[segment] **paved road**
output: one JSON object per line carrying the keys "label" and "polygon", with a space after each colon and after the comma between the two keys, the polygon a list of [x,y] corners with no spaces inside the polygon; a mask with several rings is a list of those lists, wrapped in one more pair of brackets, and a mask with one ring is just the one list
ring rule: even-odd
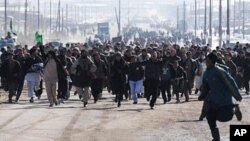
{"label": "paved road", "polygon": [[[139,105],[133,105],[131,101],[123,102],[121,108],[116,108],[116,104],[112,100],[114,97],[106,92],[104,94],[104,99],[96,104],[91,100],[87,108],[83,108],[83,104],[79,101],[77,96],[72,96],[70,100],[65,103],[53,108],[48,108],[48,102],[44,93],[41,100],[37,100],[32,104],[28,103],[26,89],[19,104],[5,104],[7,100],[2,91],[0,109],[0,141],[111,141],[184,141],[206,141],[211,140],[210,130],[209,129],[206,120],[200,122],[196,121],[198,118],[201,110],[202,102],[197,101],[197,96],[191,96],[191,102],[187,103],[175,104],[175,100],[165,105],[162,104],[162,98],[158,99],[155,110],[150,110],[148,104],[145,99],[139,99]],[[250,124],[250,98],[244,95],[243,95],[245,99],[241,103],[241,108],[244,113],[242,122],[237,122],[235,116],[232,122],[228,123],[220,123],[219,126],[221,133],[222,141],[229,141],[229,124]]]}

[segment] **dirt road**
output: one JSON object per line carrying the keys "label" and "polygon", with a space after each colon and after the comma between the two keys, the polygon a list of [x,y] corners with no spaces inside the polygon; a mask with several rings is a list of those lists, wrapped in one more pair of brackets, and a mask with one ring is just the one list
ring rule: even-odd
{"label": "dirt road", "polygon": [[[19,104],[10,104],[4,103],[7,101],[6,96],[1,96],[0,113],[0,141],[185,141],[206,141],[211,140],[210,130],[206,121],[197,121],[202,107],[202,102],[197,101],[197,96],[191,95],[191,102],[178,104],[175,104],[175,99],[164,105],[161,98],[158,99],[157,104],[154,110],[150,110],[148,103],[145,99],[139,99],[139,103],[137,105],[133,105],[131,101],[122,102],[121,108],[117,108],[115,103],[113,101],[113,96],[105,92],[104,99],[95,104],[91,101],[87,108],[83,108],[82,103],[78,100],[78,96],[72,96],[70,100],[56,107],[50,108],[45,94],[43,94],[42,99],[32,104],[29,103],[25,90]],[[244,99],[241,103],[241,108],[244,114],[241,122],[236,121],[235,116],[232,122],[226,123],[219,123],[219,127],[222,140],[227,141],[229,140],[229,124],[250,124],[250,97],[243,94]]]}

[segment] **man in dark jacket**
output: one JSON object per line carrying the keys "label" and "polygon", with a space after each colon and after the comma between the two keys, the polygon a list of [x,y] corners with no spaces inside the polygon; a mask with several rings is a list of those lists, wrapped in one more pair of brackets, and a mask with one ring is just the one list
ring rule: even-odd
{"label": "man in dark jacket", "polygon": [[9,94],[9,103],[12,103],[12,98],[16,93],[16,89],[18,85],[18,80],[20,76],[21,68],[20,64],[15,60],[14,61],[14,56],[13,52],[10,52],[7,54],[8,58],[3,64],[1,68],[1,75],[2,79],[4,79],[7,83]]}
{"label": "man in dark jacket", "polygon": [[112,87],[112,91],[116,96],[115,101],[119,102],[117,106],[119,107],[121,106],[121,102],[123,99],[123,95],[125,91],[126,81],[126,76],[128,67],[127,66],[125,62],[122,57],[122,55],[119,51],[115,56],[115,60],[111,63],[110,70],[110,79]]}
{"label": "man in dark jacket", "polygon": [[[145,95],[148,102],[150,100],[150,104],[149,104],[152,110],[154,107],[155,103],[157,99],[158,94],[158,90],[160,83],[160,79],[162,67],[165,60],[163,61],[158,60],[158,56],[156,51],[154,51],[150,60],[142,62],[134,63],[140,66],[145,66],[145,80],[144,84],[145,90]],[[152,96],[152,98],[150,97]],[[151,98],[151,100],[149,99]]]}
{"label": "man in dark jacket", "polygon": [[[170,66],[169,62],[165,62],[162,68],[161,77],[160,87],[161,91],[164,104],[166,104],[167,101],[171,101],[171,77],[172,79],[171,74],[171,64]],[[167,100],[166,94],[166,90],[167,92],[168,99]]]}
{"label": "man in dark jacket", "polygon": [[195,72],[197,68],[197,64],[196,61],[192,59],[192,54],[191,52],[187,52],[186,55],[187,55],[187,59],[185,60],[183,64],[183,68],[185,69],[187,76],[187,83],[185,84],[187,89],[190,95],[192,93],[192,89],[194,86],[194,84]]}
{"label": "man in dark jacket", "polygon": [[66,95],[69,88],[69,84],[67,78],[66,76],[65,78],[65,73],[67,73],[68,76],[68,73],[66,69],[67,68],[67,64],[68,64],[66,55],[67,49],[65,48],[61,48],[63,49],[60,49],[58,57],[58,59],[60,62],[65,71],[66,72],[61,72],[61,74],[59,71],[59,75],[61,75],[64,77],[60,77],[65,79],[59,79],[58,82],[58,93],[57,97],[59,100],[59,102],[64,103],[65,98],[66,100]]}
{"label": "man in dark jacket", "polygon": [[26,56],[24,54],[23,49],[19,48],[21,49],[17,49],[16,51],[16,55],[14,57],[15,60],[18,61],[21,67],[20,76],[18,82],[17,93],[16,97],[16,101],[17,103],[21,95],[23,89],[25,78],[25,62]]}
{"label": "man in dark jacket", "polygon": [[[199,100],[205,100],[207,103],[208,107],[209,107],[207,111],[206,116],[212,135],[214,141],[220,141],[220,136],[216,121],[230,121],[235,113],[236,116],[238,120],[241,120],[242,116],[238,106],[233,104],[232,97],[234,97],[237,101],[241,101],[242,99],[241,94],[240,96],[239,90],[234,80],[229,73],[225,71],[222,67],[216,65],[217,59],[218,57],[213,53],[212,53],[207,56],[206,61],[207,69],[205,72],[203,77],[202,90]],[[233,107],[236,107],[234,112]]]}
{"label": "man in dark jacket", "polygon": [[88,57],[88,53],[86,50],[82,50],[81,52],[81,56],[75,61],[71,68],[72,70],[73,75],[74,73],[74,78],[72,79],[73,83],[77,88],[77,93],[83,97],[83,106],[86,107],[88,103],[89,98],[90,100],[89,88],[91,85],[91,78],[93,78],[95,77],[93,73],[96,71],[96,67],[93,61]]}
{"label": "man in dark jacket", "polygon": [[[30,51],[30,56],[25,59],[25,68],[26,74],[25,78],[27,81],[28,91],[28,95],[30,98],[30,103],[33,103],[34,101],[34,90],[37,93],[40,88],[41,77],[41,73],[43,68],[43,61],[38,55],[38,51],[36,47],[33,47]],[[41,95],[37,95],[39,99],[40,96]]]}
{"label": "man in dark jacket", "polygon": [[223,56],[225,56],[225,66],[226,64],[229,68],[229,72],[234,79],[236,79],[237,67],[233,61],[232,60],[232,55],[229,53],[227,53]]}
{"label": "man in dark jacket", "polygon": [[128,78],[129,82],[130,89],[131,95],[132,101],[133,99],[133,104],[137,104],[138,103],[138,99],[137,94],[140,94],[138,93],[142,92],[143,80],[142,80],[144,76],[144,70],[141,66],[137,66],[137,65],[132,63],[137,62],[137,58],[135,56],[131,56],[131,64],[129,66]]}
{"label": "man in dark jacket", "polygon": [[178,60],[176,60],[172,62],[173,66],[172,70],[172,74],[170,75],[172,75],[173,85],[173,92],[176,96],[176,101],[177,99],[176,103],[180,103],[179,94],[180,92],[184,92],[185,96],[185,101],[188,102],[189,100],[189,96],[187,92],[184,87],[187,80],[187,75],[185,71],[179,64]]}
{"label": "man in dark jacket", "polygon": [[95,76],[94,77],[92,80],[91,87],[92,94],[94,98],[94,103],[96,103],[98,101],[99,97],[100,94],[102,93],[104,80],[105,80],[108,74],[108,72],[107,67],[105,63],[101,58],[99,53],[95,53],[94,55],[93,53],[94,62],[96,66],[97,69],[96,70],[94,73]]}

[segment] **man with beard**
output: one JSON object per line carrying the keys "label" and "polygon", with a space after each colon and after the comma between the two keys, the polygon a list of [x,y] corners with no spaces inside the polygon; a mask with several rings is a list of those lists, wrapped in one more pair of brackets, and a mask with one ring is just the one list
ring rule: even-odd
{"label": "man with beard", "polygon": [[122,55],[119,51],[115,56],[115,60],[111,63],[110,72],[111,77],[110,79],[112,87],[112,91],[116,96],[115,101],[119,103],[118,104],[117,106],[119,107],[121,106],[121,102],[123,98],[124,90],[125,92],[126,80],[126,73],[128,72],[128,68],[125,62],[122,57]]}
{"label": "man with beard", "polygon": [[17,93],[16,97],[16,101],[17,103],[21,95],[23,89],[25,78],[25,60],[27,56],[25,56],[22,48],[20,48],[15,51],[17,52],[16,55],[15,54],[14,59],[18,61],[21,67],[20,76],[18,82]]}
{"label": "man with beard", "polygon": [[150,60],[142,62],[134,63],[137,64],[139,66],[145,66],[145,81],[144,85],[145,89],[145,94],[147,101],[151,101],[150,102],[149,106],[150,104],[151,109],[153,109],[158,96],[158,91],[160,83],[160,79],[163,63],[164,65],[165,59],[164,61],[160,61],[158,58],[158,55],[156,51],[155,50],[152,54],[152,58]]}
{"label": "man with beard", "polygon": [[7,57],[8,59],[2,64],[1,71],[1,78],[5,80],[6,80],[8,88],[9,94],[9,103],[12,103],[12,98],[16,93],[16,88],[18,85],[18,80],[20,76],[21,68],[21,67],[18,61],[14,60],[14,56],[13,52],[9,52],[7,53]]}
{"label": "man with beard", "polygon": [[192,54],[191,52],[187,52],[186,55],[187,55],[187,59],[185,61],[184,59],[183,65],[183,69],[184,67],[186,74],[187,72],[187,80],[186,87],[188,91],[188,92],[191,96],[192,90],[192,89],[194,86],[195,70],[196,72],[197,66],[196,61],[192,59]]}
{"label": "man with beard", "polygon": [[96,70],[96,67],[93,61],[89,58],[86,50],[82,50],[81,52],[81,56],[75,61],[71,68],[72,70],[73,75],[74,73],[74,78],[72,79],[73,83],[77,88],[77,93],[83,97],[83,106],[86,107],[90,98],[89,88],[91,85],[91,78],[95,78],[95,75],[93,74]]}
{"label": "man with beard", "polygon": [[95,104],[98,100],[100,95],[101,95],[103,88],[104,79],[107,77],[108,73],[107,67],[105,63],[101,58],[99,53],[94,53],[93,56],[94,62],[97,68],[95,72],[94,71],[95,78],[92,79],[91,89],[93,97],[94,97],[94,102]]}
{"label": "man with beard", "polygon": [[34,97],[33,99],[34,93],[34,91],[38,91],[39,90],[39,86],[41,79],[41,74],[43,67],[43,63],[42,59],[38,56],[38,52],[36,47],[33,47],[30,51],[30,55],[25,61],[25,67],[26,73],[25,80],[27,80],[28,91],[28,95],[30,98],[30,103],[33,103],[34,101]]}

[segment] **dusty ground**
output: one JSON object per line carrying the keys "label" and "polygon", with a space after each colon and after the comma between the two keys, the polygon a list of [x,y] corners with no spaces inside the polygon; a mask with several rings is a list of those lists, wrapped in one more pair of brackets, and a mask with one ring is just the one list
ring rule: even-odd
{"label": "dusty ground", "polygon": [[[1,89],[0,106],[0,141],[112,141],[195,141],[207,141],[211,140],[210,130],[209,129],[206,120],[201,122],[197,121],[202,107],[202,102],[197,101],[197,96],[191,95],[191,102],[178,104],[175,104],[175,99],[165,105],[162,104],[162,98],[158,99],[157,104],[154,110],[150,110],[148,104],[145,99],[139,99],[139,105],[133,105],[131,101],[123,102],[121,108],[117,108],[115,103],[112,100],[113,96],[105,92],[104,99],[95,104],[91,101],[87,108],[83,108],[82,103],[78,100],[78,96],[72,96],[70,100],[65,103],[53,108],[48,108],[48,102],[45,94],[44,93],[41,100],[35,100],[35,103],[31,104],[29,103],[26,90],[25,89],[20,102],[17,104],[7,104],[6,94]],[[219,123],[222,141],[229,141],[229,124],[250,124],[250,97],[243,94],[244,99],[241,103],[241,108],[244,114],[241,122],[236,121],[235,116],[232,122],[225,123]]]}

